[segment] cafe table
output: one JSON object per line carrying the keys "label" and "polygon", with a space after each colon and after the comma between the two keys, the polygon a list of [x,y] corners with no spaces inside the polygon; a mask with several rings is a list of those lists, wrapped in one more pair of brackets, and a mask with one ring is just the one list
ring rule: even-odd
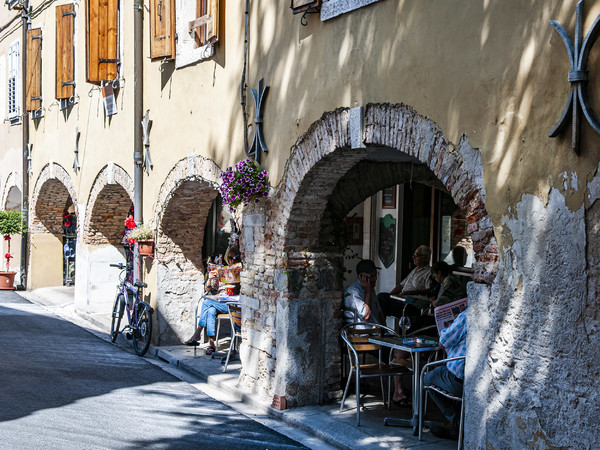
{"label": "cafe table", "polygon": [[[412,394],[412,419],[391,418],[387,417],[384,420],[384,425],[404,427],[412,427],[415,437],[418,433],[418,420],[420,396],[419,376],[420,372],[420,357],[422,353],[434,352],[440,349],[438,344],[431,344],[432,340],[425,338],[412,337],[404,340],[400,337],[390,336],[384,336],[380,337],[373,337],[369,338],[369,342],[394,349],[402,350],[411,354],[413,375]],[[425,340],[425,342],[419,342],[419,340]]]}

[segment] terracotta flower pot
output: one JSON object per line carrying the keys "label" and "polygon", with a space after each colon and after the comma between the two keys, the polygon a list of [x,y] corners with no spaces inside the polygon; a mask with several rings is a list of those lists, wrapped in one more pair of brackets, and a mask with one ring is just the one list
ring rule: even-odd
{"label": "terracotta flower pot", "polygon": [[16,273],[17,272],[8,272],[0,271],[0,290],[14,290],[14,280]]}
{"label": "terracotta flower pot", "polygon": [[139,254],[143,256],[153,256],[154,245],[154,241],[152,240],[139,240],[138,242],[137,240],[138,250]]}

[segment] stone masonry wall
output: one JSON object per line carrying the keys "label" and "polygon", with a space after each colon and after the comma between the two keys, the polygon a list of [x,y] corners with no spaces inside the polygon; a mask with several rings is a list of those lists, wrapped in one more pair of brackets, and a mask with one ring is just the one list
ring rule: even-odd
{"label": "stone masonry wall", "polygon": [[[384,146],[409,154],[425,165],[451,194],[457,205],[465,211],[470,230],[477,245],[475,275],[478,282],[491,283],[495,276],[498,256],[492,225],[485,210],[485,194],[480,154],[463,139],[456,148],[447,143],[438,127],[406,106],[381,104],[367,106],[359,145],[355,145],[352,135],[356,126],[350,110],[342,109],[324,114],[294,146],[283,178],[268,201],[245,210],[242,243],[247,268],[242,275],[243,312],[246,324],[242,348],[243,369],[240,378],[240,385],[256,389],[265,396],[285,395],[290,406],[323,402],[339,396],[340,347],[339,342],[341,296],[341,253],[323,252],[319,244],[324,211],[339,180],[359,162],[379,147]],[[374,178],[369,189],[379,190],[384,187],[385,180]]]}

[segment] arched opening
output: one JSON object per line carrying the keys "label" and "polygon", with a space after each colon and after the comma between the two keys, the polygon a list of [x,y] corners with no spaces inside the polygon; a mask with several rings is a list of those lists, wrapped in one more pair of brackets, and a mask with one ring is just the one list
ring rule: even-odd
{"label": "arched opening", "polygon": [[[256,265],[267,267],[269,258],[274,258],[276,269],[272,277],[266,277],[265,285],[272,283],[273,289],[255,290],[247,284],[241,288],[259,299],[255,305],[246,305],[249,329],[263,329],[261,337],[250,330],[243,344],[246,358],[254,358],[273,368],[266,376],[244,364],[241,383],[259,385],[269,394],[285,395],[289,405],[322,403],[338,397],[341,362],[339,339],[344,281],[344,237],[349,213],[364,201],[381,202],[382,190],[395,186],[397,223],[407,204],[413,202],[413,214],[418,210],[417,183],[420,197],[427,196],[429,207],[426,224],[428,242],[410,242],[424,229],[423,224],[414,223],[411,232],[398,243],[410,253],[420,243],[437,246],[437,258],[441,257],[452,239],[442,240],[442,216],[449,226],[462,220],[462,233],[471,235],[473,243],[473,279],[478,282],[491,282],[495,275],[498,254],[492,227],[484,206],[483,172],[479,153],[464,138],[456,147],[449,143],[435,124],[405,105],[368,105],[363,120],[351,122],[349,110],[341,109],[325,114],[294,147],[277,195],[280,203],[266,212],[265,232],[278,246],[275,252],[263,246],[251,255]],[[379,220],[376,211],[383,208],[380,204],[371,206],[368,221],[371,231],[362,256],[376,258]],[[276,310],[276,328],[268,327],[270,317],[262,312]],[[404,252],[395,247],[393,257],[402,264]],[[401,266],[395,272],[390,284],[403,276]],[[361,127],[359,139],[351,138],[351,131]],[[450,197],[453,208],[445,208]],[[260,313],[254,316],[252,309],[259,309]],[[255,345],[267,341],[273,345]]]}
{"label": "arched opening", "polygon": [[110,313],[114,296],[115,286],[118,282],[118,271],[109,265],[125,261],[125,253],[123,239],[125,228],[125,221],[133,204],[133,182],[125,170],[118,166],[110,163],[101,170],[97,176],[91,189],[86,208],[83,230],[83,236],[77,249],[77,283],[75,291],[75,302],[76,308],[87,312]]}
{"label": "arched opening", "polygon": [[54,286],[73,285],[75,281],[77,226],[77,220],[76,201],[74,187],[68,174],[61,166],[54,164],[49,164],[41,172],[34,189],[32,215],[30,219],[29,231],[31,240],[30,252],[31,288]]}
{"label": "arched opening", "polygon": [[16,186],[12,186],[9,190],[7,195],[5,204],[4,209],[9,210],[21,210],[21,203],[22,197],[21,190]]}
{"label": "arched opening", "polygon": [[213,253],[224,253],[223,239],[227,240],[223,233],[228,228],[227,213],[220,204],[218,193],[215,187],[220,170],[212,161],[192,155],[178,162],[172,169],[162,185],[155,208],[155,221],[158,233],[156,246],[157,270],[156,338],[158,344],[164,345],[180,343],[189,337],[195,327],[194,319],[196,306],[204,291],[204,273],[206,259]]}

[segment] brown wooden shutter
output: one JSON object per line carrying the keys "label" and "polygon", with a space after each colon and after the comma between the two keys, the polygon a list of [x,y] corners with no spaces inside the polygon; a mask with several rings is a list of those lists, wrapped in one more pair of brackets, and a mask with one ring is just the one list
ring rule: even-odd
{"label": "brown wooden shutter", "polygon": [[207,42],[211,43],[218,41],[219,15],[219,0],[207,0],[208,4],[207,12],[212,19],[207,23],[206,28],[206,36]]}
{"label": "brown wooden shutter", "polygon": [[219,0],[197,0],[197,17],[194,21],[190,22],[190,28],[195,30],[194,38],[198,47],[218,41],[219,15]]}
{"label": "brown wooden shutter", "polygon": [[151,0],[150,24],[151,34],[150,51],[151,59],[165,58],[172,59],[175,57],[175,9],[174,0]]}
{"label": "brown wooden shutter", "polygon": [[74,4],[56,6],[56,99],[71,98],[74,94],[74,42],[73,38],[74,34],[75,12]]}
{"label": "brown wooden shutter", "polygon": [[28,52],[26,82],[26,111],[35,111],[41,108],[42,103],[41,96],[41,73],[42,67],[41,63],[42,51],[42,32],[41,28],[27,30],[27,44]]}
{"label": "brown wooden shutter", "polygon": [[117,78],[117,66],[118,50],[117,39],[118,9],[118,0],[88,0],[87,17],[87,77],[90,82],[97,83],[104,81],[111,81]]}

